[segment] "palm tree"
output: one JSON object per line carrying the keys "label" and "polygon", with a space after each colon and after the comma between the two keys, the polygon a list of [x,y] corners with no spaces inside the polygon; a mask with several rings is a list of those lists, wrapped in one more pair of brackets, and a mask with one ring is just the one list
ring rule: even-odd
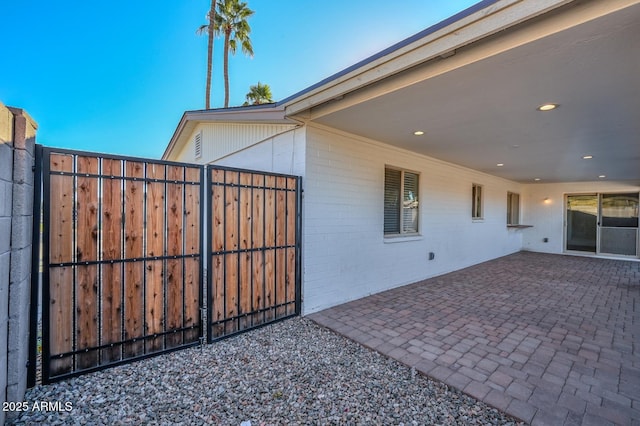
{"label": "palm tree", "polygon": [[197,33],[201,35],[206,31],[208,35],[208,49],[206,85],[205,104],[205,109],[210,109],[211,78],[212,74],[213,58],[214,36],[214,22],[216,14],[216,0],[211,0],[211,4],[210,9],[207,15],[208,23],[199,27]]}
{"label": "palm tree", "polygon": [[248,8],[247,3],[239,0],[220,0],[215,18],[215,33],[224,35],[224,73],[225,95],[224,107],[227,108],[229,103],[229,89],[228,58],[229,52],[235,54],[239,43],[243,53],[249,56],[253,57],[253,49],[249,36],[251,29],[247,21],[247,19],[253,15],[254,11]]}
{"label": "palm tree", "polygon": [[273,102],[271,90],[268,84],[262,84],[258,81],[257,85],[250,85],[249,91],[246,95],[246,101],[243,105],[255,105]]}

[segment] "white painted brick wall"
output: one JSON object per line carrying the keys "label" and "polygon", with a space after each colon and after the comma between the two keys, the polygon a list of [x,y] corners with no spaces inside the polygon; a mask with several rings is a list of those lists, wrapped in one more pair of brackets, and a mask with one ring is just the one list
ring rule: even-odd
{"label": "white painted brick wall", "polygon": [[[521,192],[520,184],[445,163],[379,143],[320,128],[308,128],[304,207],[304,314],[309,313],[391,288],[438,275],[518,251],[522,245],[522,231],[506,229],[506,191]],[[420,237],[407,239],[385,239],[383,233],[383,193],[385,164],[420,172]],[[471,218],[471,183],[484,184],[485,200],[485,221],[474,223]],[[435,252],[435,260],[428,261],[428,252]]]}

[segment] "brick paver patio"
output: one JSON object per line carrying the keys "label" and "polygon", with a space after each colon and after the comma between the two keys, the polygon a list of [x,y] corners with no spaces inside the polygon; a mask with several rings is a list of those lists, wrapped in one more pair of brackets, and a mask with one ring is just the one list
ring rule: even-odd
{"label": "brick paver patio", "polygon": [[426,375],[443,382],[533,425],[556,425],[565,424],[602,425],[611,424],[640,425],[640,262],[521,252],[452,273],[364,298],[310,315],[312,320],[360,343],[415,368]]}

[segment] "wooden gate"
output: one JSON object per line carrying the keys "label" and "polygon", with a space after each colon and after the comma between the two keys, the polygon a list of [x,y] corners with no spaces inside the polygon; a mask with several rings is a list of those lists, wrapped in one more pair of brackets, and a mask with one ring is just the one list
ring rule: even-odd
{"label": "wooden gate", "polygon": [[[37,219],[34,225],[34,248],[42,247],[41,255],[34,249],[32,315],[32,324],[38,323],[38,269],[42,275],[42,381],[46,383],[204,342],[205,329],[202,325],[203,295],[207,290],[208,342],[300,314],[301,181],[300,177],[226,168],[185,164],[50,148],[37,146],[34,215]],[[35,384],[36,334],[32,325],[29,382]],[[203,276],[205,260],[209,271],[206,290]],[[206,239],[208,256],[203,256]]]}
{"label": "wooden gate", "polygon": [[203,168],[199,166],[38,147],[37,170],[42,179],[43,206],[42,210],[43,248],[42,282],[43,294],[43,383],[48,382],[155,354],[197,344],[203,334],[200,311],[202,306],[201,211]]}
{"label": "wooden gate", "polygon": [[209,243],[208,312],[208,338],[209,342],[249,329],[300,314],[300,290],[301,277],[300,264],[301,186],[299,177],[216,167],[209,167],[207,171],[210,188],[208,192]]}

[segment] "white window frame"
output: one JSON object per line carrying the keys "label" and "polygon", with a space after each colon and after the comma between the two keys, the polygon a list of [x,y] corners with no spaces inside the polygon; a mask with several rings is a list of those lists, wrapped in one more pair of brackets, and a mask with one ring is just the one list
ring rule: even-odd
{"label": "white window frame", "polygon": [[520,197],[519,193],[511,192],[507,192],[507,225],[520,225]]}
{"label": "white window frame", "polygon": [[[385,176],[383,200],[383,232],[385,238],[412,236],[419,236],[421,223],[420,216],[420,206],[419,202],[420,196],[420,173],[412,170],[408,170],[397,167],[387,165],[385,168]],[[398,202],[399,228],[398,232],[387,232],[384,228],[384,223],[386,223],[386,199],[387,185],[386,178],[387,170],[392,170],[400,172],[400,188],[398,188],[398,192],[402,198],[402,202]],[[405,175],[409,173],[417,177],[417,186],[414,200],[404,200],[405,184]],[[415,230],[405,230],[405,214],[409,210],[417,210],[412,215],[416,220]],[[404,207],[408,202],[411,207]]]}
{"label": "white window frame", "polygon": [[484,219],[484,196],[483,185],[472,183],[472,220],[476,221],[480,221]]}

